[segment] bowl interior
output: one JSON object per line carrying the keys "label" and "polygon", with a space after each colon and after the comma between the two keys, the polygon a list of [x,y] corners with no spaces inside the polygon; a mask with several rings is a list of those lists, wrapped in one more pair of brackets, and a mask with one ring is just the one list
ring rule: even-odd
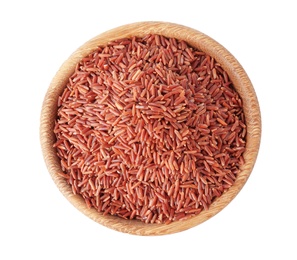
{"label": "bowl interior", "polygon": [[[158,22],[142,22],[122,26],[103,33],[88,41],[74,52],[63,64],[53,79],[49,87],[44,100],[41,113],[40,130],[40,138],[44,159],[50,174],[55,183],[63,195],[79,210],[87,216],[97,222],[112,229],[123,232],[140,235],[163,235],[182,231],[195,226],[209,219],[223,209],[238,193],[244,185],[250,175],[256,160],[260,144],[261,130],[261,121],[259,105],[257,99],[253,86],[246,73],[239,63],[224,47],[208,36],[194,29],[180,25],[170,23]],[[243,100],[243,107],[246,120],[247,132],[246,152],[244,154],[245,164],[241,167],[241,171],[232,187],[220,197],[215,200],[207,211],[203,211],[198,215],[186,220],[173,222],[169,224],[146,224],[136,220],[125,220],[115,216],[107,215],[105,216],[94,209],[89,209],[82,198],[77,195],[73,195],[71,188],[66,182],[64,178],[60,177],[57,173],[62,171],[54,146],[55,138],[53,131],[57,110],[57,101],[59,96],[62,92],[77,63],[84,57],[93,51],[100,45],[104,46],[109,42],[116,39],[135,36],[141,37],[148,34],[157,34],[186,41],[191,46],[205,52],[214,58],[228,74],[236,90]]]}

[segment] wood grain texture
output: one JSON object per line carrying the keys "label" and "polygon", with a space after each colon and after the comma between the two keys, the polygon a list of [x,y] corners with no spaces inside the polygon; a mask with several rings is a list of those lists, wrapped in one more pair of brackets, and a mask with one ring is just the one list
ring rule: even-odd
{"label": "wood grain texture", "polygon": [[[80,211],[93,220],[107,227],[123,232],[138,235],[163,235],[179,232],[193,227],[207,220],[222,210],[238,193],[244,185],[251,173],[255,163],[260,145],[261,133],[261,119],[259,106],[255,92],[251,82],[243,68],[235,58],[221,45],[206,35],[198,31],[191,28],[176,24],[160,22],[140,22],[119,27],[103,33],[88,41],[74,52],[64,63],[58,71],[51,83],[45,96],[42,108],[40,122],[40,141],[45,162],[49,172],[53,180],[63,195]],[[235,184],[225,193],[213,203],[207,211],[203,211],[198,215],[188,220],[174,222],[168,225],[162,224],[147,224],[134,220],[125,220],[118,217],[109,215],[105,216],[93,209],[88,209],[85,203],[81,197],[72,193],[71,188],[57,173],[62,171],[56,152],[53,146],[55,139],[53,131],[55,118],[57,111],[57,103],[58,97],[62,92],[68,79],[73,72],[77,63],[84,57],[94,50],[99,45],[105,45],[110,41],[124,37],[143,36],[148,34],[160,34],[168,37],[172,37],[186,41],[192,46],[209,54],[217,60],[228,74],[236,89],[243,101],[247,127],[247,141],[246,150],[244,157],[246,162],[241,168],[241,172],[236,180]]]}

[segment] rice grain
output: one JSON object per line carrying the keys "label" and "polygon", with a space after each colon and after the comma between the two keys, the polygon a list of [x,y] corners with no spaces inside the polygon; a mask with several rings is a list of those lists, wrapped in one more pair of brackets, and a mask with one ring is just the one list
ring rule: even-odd
{"label": "rice grain", "polygon": [[58,109],[54,131],[57,140],[53,145],[61,162],[62,172],[57,173],[71,185],[73,193],[83,197],[88,208],[93,207],[103,214],[116,215],[125,219],[136,219],[148,223],[168,223],[189,218],[209,208],[213,201],[233,185],[244,161],[246,128],[241,98],[237,93],[221,65],[208,55],[191,47],[184,41],[159,35],[147,35],[141,38],[134,37],[116,40],[98,48],[78,63],[57,103]]}

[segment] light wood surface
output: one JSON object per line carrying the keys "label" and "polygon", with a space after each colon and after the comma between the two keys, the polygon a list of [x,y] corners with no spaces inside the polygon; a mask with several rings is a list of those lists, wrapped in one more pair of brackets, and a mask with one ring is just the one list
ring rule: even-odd
{"label": "light wood surface", "polygon": [[[42,108],[40,122],[40,141],[45,162],[49,172],[53,180],[63,195],[80,211],[93,220],[103,225],[118,231],[138,235],[162,235],[174,233],[186,230],[200,224],[215,215],[228,205],[231,200],[235,197],[244,185],[251,173],[255,163],[260,145],[261,131],[261,119],[259,106],[255,92],[251,82],[243,68],[235,58],[221,45],[206,35],[194,29],[179,25],[170,23],[158,22],[142,22],[122,26],[103,33],[88,41],[74,52],[64,63],[58,71],[51,83],[45,96]],[[225,193],[213,203],[207,211],[203,211],[197,216],[187,220],[174,222],[168,225],[162,224],[147,224],[134,220],[125,220],[118,217],[109,215],[105,216],[93,209],[88,209],[84,201],[80,196],[72,194],[71,188],[62,177],[58,176],[56,172],[61,172],[61,167],[53,145],[55,141],[55,137],[53,133],[54,122],[57,110],[57,100],[63,89],[68,79],[73,72],[76,64],[99,45],[106,45],[109,41],[125,37],[138,36],[143,36],[147,34],[160,34],[165,36],[184,40],[192,46],[209,54],[217,60],[228,74],[236,89],[243,100],[247,127],[247,141],[246,150],[244,157],[246,162],[241,169],[241,172],[236,180],[235,184]]]}

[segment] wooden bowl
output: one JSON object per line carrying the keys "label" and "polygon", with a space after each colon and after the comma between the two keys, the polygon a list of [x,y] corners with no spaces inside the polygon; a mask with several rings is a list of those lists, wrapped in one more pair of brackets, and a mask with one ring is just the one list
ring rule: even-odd
{"label": "wooden bowl", "polygon": [[[119,27],[103,33],[88,41],[74,52],[63,64],[53,79],[49,87],[44,100],[41,113],[40,130],[40,138],[44,159],[51,177],[63,195],[80,211],[90,218],[98,223],[115,230],[127,233],[141,235],[161,235],[179,232],[193,227],[209,219],[223,209],[238,193],[244,185],[250,175],[256,160],[259,148],[261,135],[261,122],[260,111],[256,95],[252,84],[243,68],[235,58],[221,45],[206,35],[196,30],[180,25],[170,23],[158,22],[140,22]],[[190,45],[205,52],[214,58],[218,62],[228,74],[236,89],[243,101],[247,127],[247,134],[246,151],[244,154],[245,164],[241,167],[241,171],[234,184],[230,189],[212,203],[209,210],[202,211],[199,215],[183,221],[177,221],[170,224],[146,224],[137,220],[128,220],[122,219],[116,216],[107,215],[105,216],[94,209],[89,209],[83,199],[78,195],[73,195],[70,185],[67,184],[64,178],[60,177],[57,172],[62,172],[59,159],[56,154],[56,149],[52,147],[56,139],[53,131],[57,110],[57,101],[69,78],[74,71],[76,64],[84,57],[93,51],[99,45],[104,45],[113,40],[127,37],[138,36],[140,37],[149,34],[158,34],[186,41]]]}

